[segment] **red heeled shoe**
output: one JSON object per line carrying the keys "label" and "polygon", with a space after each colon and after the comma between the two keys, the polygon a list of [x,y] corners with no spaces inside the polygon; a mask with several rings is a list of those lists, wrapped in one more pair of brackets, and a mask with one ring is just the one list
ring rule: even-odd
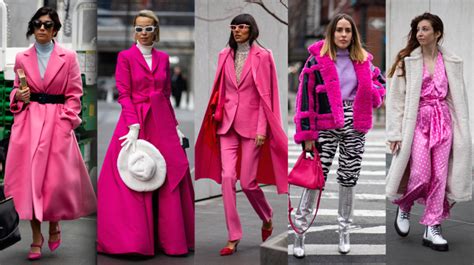
{"label": "red heeled shoe", "polygon": [[[267,229],[262,226],[261,230],[262,242],[266,241],[266,239],[272,235],[273,230],[273,226],[270,227],[270,229]],[[272,220],[268,221],[271,222],[271,221]]]}
{"label": "red heeled shoe", "polygon": [[[241,240],[237,240],[237,241],[234,246],[234,248],[225,247],[220,250],[220,255],[223,256],[231,255],[235,253],[236,251],[237,253],[237,247],[240,241]],[[231,242],[233,241],[228,241]]]}
{"label": "red heeled shoe", "polygon": [[273,226],[271,229],[267,230],[263,228],[262,229],[261,234],[262,238],[262,242],[266,241],[268,238],[269,237],[271,236],[273,231]]}
{"label": "red heeled shoe", "polygon": [[[58,247],[59,248],[61,241],[61,237],[59,237],[59,239],[55,241],[52,241],[48,240],[48,246],[51,252],[55,251]],[[50,233],[52,232],[49,233],[50,239],[52,235],[56,235],[59,234],[59,236],[61,232],[59,224],[58,225],[58,230],[54,232]]]}
{"label": "red heeled shoe", "polygon": [[28,259],[31,260],[37,260],[41,258],[42,256],[41,249],[44,242],[44,239],[42,235],[41,236],[41,244],[34,244],[34,243],[29,246],[32,247],[37,247],[41,250],[40,251],[39,253],[32,252],[30,248],[30,252],[28,254]]}

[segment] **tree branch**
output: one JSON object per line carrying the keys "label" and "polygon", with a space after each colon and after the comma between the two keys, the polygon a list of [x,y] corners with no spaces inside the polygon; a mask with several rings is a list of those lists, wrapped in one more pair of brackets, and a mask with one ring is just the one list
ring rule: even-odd
{"label": "tree branch", "polygon": [[272,16],[281,23],[288,26],[288,23],[279,17],[274,13],[266,7],[262,0],[245,0],[245,2],[249,3],[253,3],[261,6],[266,12]]}

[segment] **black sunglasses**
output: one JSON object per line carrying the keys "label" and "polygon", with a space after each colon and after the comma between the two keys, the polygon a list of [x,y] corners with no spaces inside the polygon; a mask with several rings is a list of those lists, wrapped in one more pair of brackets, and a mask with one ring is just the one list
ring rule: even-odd
{"label": "black sunglasses", "polygon": [[54,27],[54,22],[52,21],[44,21],[44,22],[39,20],[36,20],[32,21],[33,28],[40,29],[43,25],[45,29],[50,29]]}

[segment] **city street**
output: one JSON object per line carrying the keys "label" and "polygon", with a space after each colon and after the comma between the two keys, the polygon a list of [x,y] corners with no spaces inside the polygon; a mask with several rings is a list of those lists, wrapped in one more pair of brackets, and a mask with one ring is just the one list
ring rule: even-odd
{"label": "city street", "polygon": [[[365,151],[363,158],[361,174],[356,187],[353,223],[351,227],[351,252],[345,256],[338,253],[338,228],[337,223],[338,193],[338,186],[335,173],[338,165],[338,154],[334,160],[328,178],[325,189],[322,194],[320,207],[315,222],[306,234],[306,256],[303,260],[295,258],[292,251],[294,239],[294,233],[290,225],[288,227],[289,235],[288,240],[289,248],[288,264],[317,264],[352,263],[360,263],[381,264],[385,263],[386,248],[385,243],[386,234],[385,221],[385,129],[374,129],[367,133]],[[301,152],[301,146],[295,144],[292,138],[295,129],[293,125],[290,129],[289,152],[289,166],[291,170]],[[292,187],[290,192],[293,207],[297,208],[302,189],[297,187]]]}

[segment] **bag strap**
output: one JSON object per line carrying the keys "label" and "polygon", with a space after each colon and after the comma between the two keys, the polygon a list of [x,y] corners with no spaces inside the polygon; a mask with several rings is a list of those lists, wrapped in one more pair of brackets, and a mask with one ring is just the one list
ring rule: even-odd
{"label": "bag strap", "polygon": [[305,230],[302,231],[297,228],[296,227],[291,217],[291,214],[293,210],[293,208],[291,205],[290,192],[289,190],[291,189],[288,189],[288,218],[291,226],[294,231],[299,234],[303,234],[307,232],[314,222],[318,212],[320,204],[321,196],[323,189],[321,189],[319,190],[319,194],[317,200],[316,206],[316,210],[314,214],[313,218],[310,223]]}

